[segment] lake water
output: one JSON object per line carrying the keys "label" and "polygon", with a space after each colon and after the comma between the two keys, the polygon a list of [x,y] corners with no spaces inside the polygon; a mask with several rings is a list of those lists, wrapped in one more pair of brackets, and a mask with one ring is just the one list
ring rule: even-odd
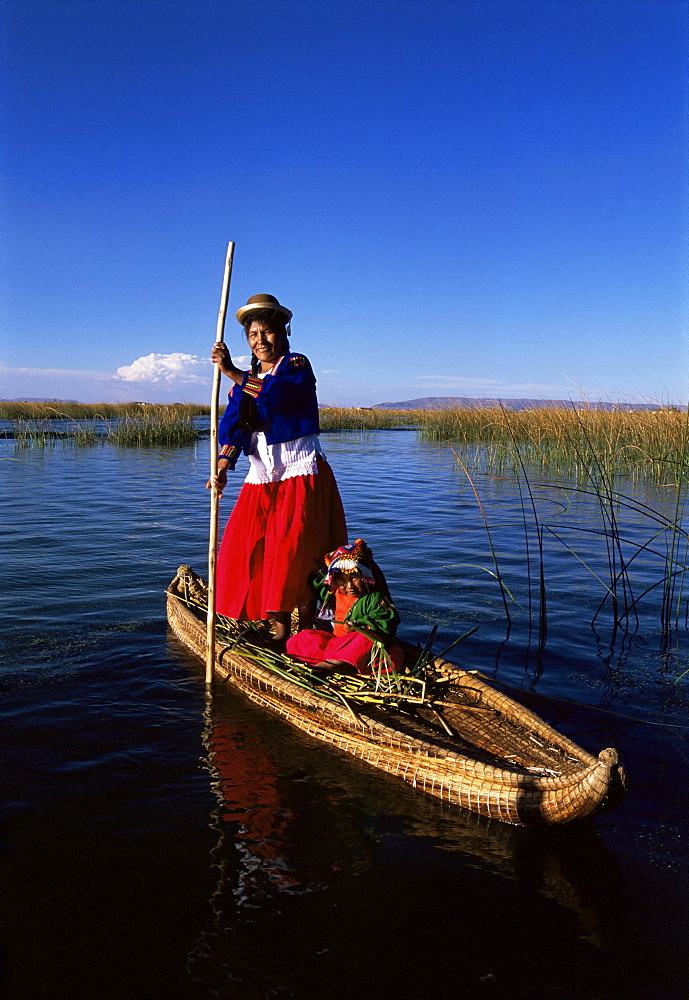
{"label": "lake water", "polygon": [[[629,798],[612,814],[559,830],[530,831],[484,821],[444,806],[287,726],[223,688],[207,699],[202,666],[189,657],[166,628],[164,590],[181,562],[204,574],[207,558],[207,447],[149,450],[56,447],[17,453],[10,441],[2,445],[4,607],[1,668],[5,803],[4,994],[9,1000],[120,1000],[388,998],[544,998],[548,1000],[676,998],[689,996],[688,727],[689,653],[684,596],[676,628],[660,629],[660,587],[643,596],[626,629],[613,627],[609,601],[591,624],[611,577],[602,516],[595,496],[533,485],[545,551],[547,633],[539,633],[538,562],[533,521],[526,523],[513,481],[476,476],[482,509],[447,446],[422,444],[410,430],[323,436],[324,444],[341,488],[352,538],[365,537],[386,573],[409,639],[422,642],[437,624],[436,652],[476,624],[481,627],[449,657],[508,686],[590,751],[616,745],[629,773]],[[620,504],[619,525],[635,597],[661,579],[668,536],[648,514]],[[673,517],[672,490],[630,486],[636,503]],[[496,579],[481,509],[509,592],[510,628]],[[239,473],[221,503],[223,524],[244,475]]]}

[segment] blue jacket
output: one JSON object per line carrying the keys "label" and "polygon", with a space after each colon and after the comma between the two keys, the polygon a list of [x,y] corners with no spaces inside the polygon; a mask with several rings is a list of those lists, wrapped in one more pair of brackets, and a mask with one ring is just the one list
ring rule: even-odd
{"label": "blue jacket", "polygon": [[219,456],[229,460],[229,469],[234,469],[239,453],[249,454],[252,433],[239,429],[239,409],[243,392],[255,398],[261,425],[258,429],[264,432],[268,444],[283,443],[303,436],[319,433],[319,418],[316,391],[316,380],[308,359],[302,354],[289,353],[283,357],[275,374],[266,376],[261,379],[247,372],[241,385],[235,383],[228,397],[228,403],[218,429]]}

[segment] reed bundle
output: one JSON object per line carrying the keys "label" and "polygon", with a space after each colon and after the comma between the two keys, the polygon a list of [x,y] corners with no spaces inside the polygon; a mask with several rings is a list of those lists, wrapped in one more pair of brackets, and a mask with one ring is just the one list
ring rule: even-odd
{"label": "reed bundle", "polygon": [[[397,673],[382,643],[366,629],[360,629],[373,640],[370,675],[362,676],[330,672],[327,677],[295,658],[266,647],[266,641],[270,636],[270,627],[264,622],[240,622],[216,613],[216,629],[218,638],[232,649],[241,649],[242,656],[278,676],[333,701],[338,701],[348,705],[349,701],[395,707],[414,704],[420,705],[438,694],[433,683],[433,657],[431,648],[435,635],[434,629],[425,647],[417,651],[414,660],[408,663],[403,673]],[[185,564],[180,567],[169,589],[187,607],[205,617],[208,606],[208,586]],[[474,632],[475,627],[456,639],[449,648],[453,648]],[[298,616],[294,614],[292,624],[293,629],[298,629]]]}
{"label": "reed bundle", "polygon": [[[326,676],[287,654],[278,652],[266,647],[265,643],[270,634],[263,622],[240,623],[217,613],[216,624],[218,638],[232,648],[241,649],[241,655],[279,677],[332,701],[348,705],[349,701],[397,707],[407,704],[423,704],[430,693],[430,659],[424,652],[411,667],[402,674],[396,672],[381,642],[374,643],[371,660],[372,675],[366,677],[343,674],[334,671]],[[204,589],[193,594],[183,590],[175,595],[187,606],[205,615],[207,610],[207,593]],[[455,642],[467,637],[467,633]]]}

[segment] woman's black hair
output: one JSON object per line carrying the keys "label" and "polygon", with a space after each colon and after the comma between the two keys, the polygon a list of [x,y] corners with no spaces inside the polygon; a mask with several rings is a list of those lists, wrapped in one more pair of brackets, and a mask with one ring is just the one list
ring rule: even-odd
{"label": "woman's black hair", "polygon": [[[260,322],[263,328],[282,335],[285,348],[287,352],[289,331],[288,325],[269,311],[263,311],[248,317],[243,325],[247,338],[252,323],[256,321]],[[247,393],[242,393],[239,410],[239,423],[240,429],[250,433],[261,429],[261,421],[259,416],[255,399]],[[252,352],[251,359],[251,375],[256,376],[260,369],[260,361]]]}

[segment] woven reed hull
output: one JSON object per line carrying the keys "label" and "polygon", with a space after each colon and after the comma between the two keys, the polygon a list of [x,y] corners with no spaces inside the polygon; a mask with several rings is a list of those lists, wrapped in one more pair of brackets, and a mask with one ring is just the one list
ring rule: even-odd
{"label": "woven reed hull", "polygon": [[[453,741],[443,733],[421,725],[417,733],[407,717],[396,719],[396,712],[353,712],[276,675],[221,643],[216,644],[216,673],[257,704],[280,715],[301,730],[401,779],[430,795],[483,816],[516,825],[566,823],[616,806],[624,794],[624,777],[615,749],[605,749],[595,758],[520,705],[470,673],[438,660],[435,665],[451,680],[450,704],[442,713],[458,737]],[[167,597],[168,621],[176,637],[197,657],[205,663],[206,621],[169,591]]]}

